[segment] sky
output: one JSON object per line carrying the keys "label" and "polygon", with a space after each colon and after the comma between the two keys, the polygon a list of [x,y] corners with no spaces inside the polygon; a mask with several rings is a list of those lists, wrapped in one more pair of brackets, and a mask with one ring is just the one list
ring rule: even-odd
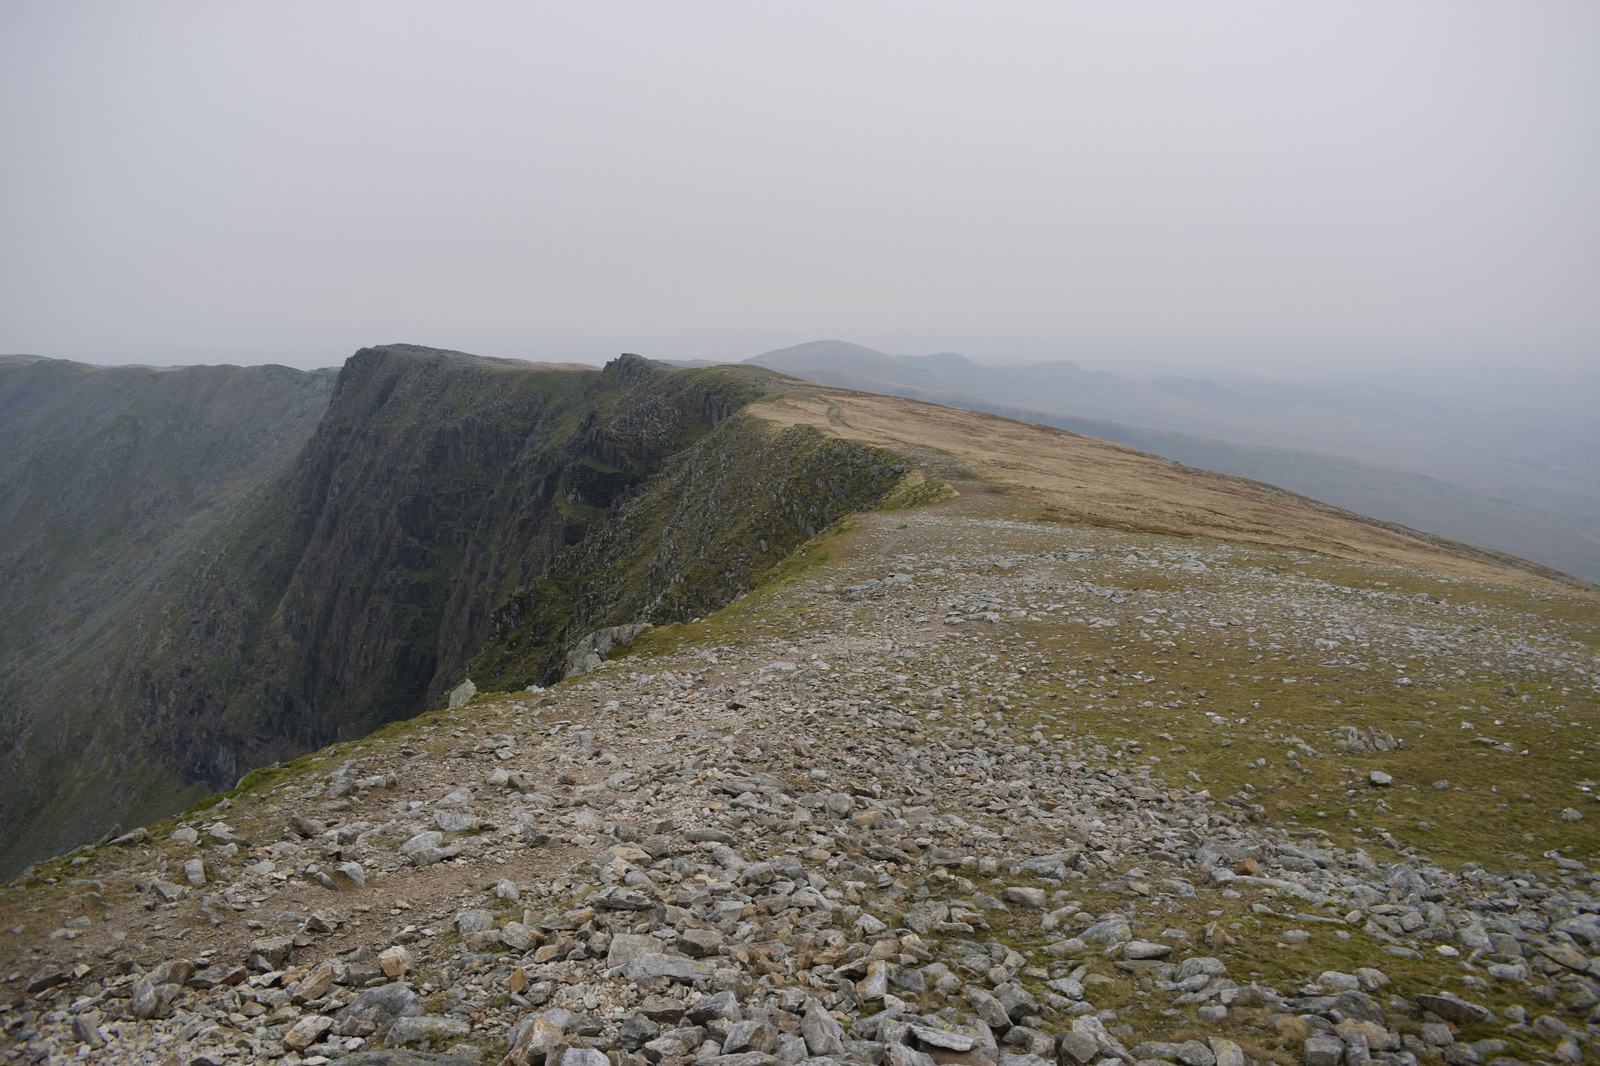
{"label": "sky", "polygon": [[1250,368],[1293,376],[1368,367],[1594,369],[1600,356],[1600,6],[1590,2],[1084,3],[408,3],[0,3],[0,350],[98,362],[336,364],[361,345],[405,341],[509,357],[600,362],[624,350],[661,358],[734,360],[803,341],[837,337],[899,354],[958,350],[979,360]]}

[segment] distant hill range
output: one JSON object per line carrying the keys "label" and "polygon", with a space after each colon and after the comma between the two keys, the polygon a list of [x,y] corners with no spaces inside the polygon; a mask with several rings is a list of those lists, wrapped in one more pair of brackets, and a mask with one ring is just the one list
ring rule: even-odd
{"label": "distant hill range", "polygon": [[1063,361],[1004,367],[983,366],[961,355],[895,356],[843,341],[825,340],[772,351],[746,361],[810,381],[992,413],[1115,441],[1183,464],[1273,484],[1358,513],[1519,556],[1592,582],[1600,582],[1600,418],[1570,395],[1543,408],[1511,402],[1491,404],[1356,385],[1259,383],[1232,388],[1207,379],[1169,377],[1141,383]]}

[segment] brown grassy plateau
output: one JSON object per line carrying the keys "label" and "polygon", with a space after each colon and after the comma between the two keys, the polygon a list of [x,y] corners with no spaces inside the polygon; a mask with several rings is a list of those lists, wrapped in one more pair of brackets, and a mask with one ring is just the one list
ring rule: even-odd
{"label": "brown grassy plateau", "polygon": [[1592,587],[1537,564],[1380,522],[1261,483],[1182,466],[1118,444],[1040,425],[901,398],[802,384],[777,400],[752,406],[751,413],[780,425],[804,424],[838,436],[916,453],[936,452],[966,469],[964,476],[994,484],[1014,498],[1045,506],[1048,516],[1126,531],[1213,537],[1549,591]]}

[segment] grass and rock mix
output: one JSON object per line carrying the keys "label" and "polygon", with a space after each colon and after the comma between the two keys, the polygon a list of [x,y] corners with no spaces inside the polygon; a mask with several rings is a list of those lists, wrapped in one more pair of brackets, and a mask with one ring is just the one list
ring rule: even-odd
{"label": "grass and rock mix", "polygon": [[1188,1066],[1580,1062],[1600,1055],[1600,806],[1596,805],[1597,604],[1591,595],[1505,586],[1217,540],[1109,531],[964,483],[956,500],[855,516],[805,545],[756,589],[706,618],[647,630],[590,671],[548,688],[460,694],[445,708],[257,774],[182,816],[39,865],[0,893],[0,1060],[169,1064],[474,1063],[543,1066],[1028,1066],[1158,1062]]}

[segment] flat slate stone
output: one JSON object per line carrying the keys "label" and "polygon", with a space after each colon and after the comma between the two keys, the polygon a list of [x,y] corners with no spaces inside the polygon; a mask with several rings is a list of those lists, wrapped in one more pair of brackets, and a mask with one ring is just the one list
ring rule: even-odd
{"label": "flat slate stone", "polygon": [[959,1052],[970,1051],[979,1044],[975,1035],[954,1032],[918,1025],[912,1025],[909,1030],[922,1044],[942,1049]]}
{"label": "flat slate stone", "polygon": [[463,1066],[476,1061],[443,1053],[429,1053],[398,1049],[361,1050],[338,1059],[343,1066]]}
{"label": "flat slate stone", "polygon": [[712,977],[718,969],[715,963],[658,953],[647,953],[639,956],[628,962],[624,970],[624,976],[631,981],[664,977],[675,981],[688,982]]}
{"label": "flat slate stone", "polygon": [[760,1052],[748,1052],[735,1054],[714,1056],[698,1061],[697,1066],[780,1066],[779,1058],[771,1054]]}

